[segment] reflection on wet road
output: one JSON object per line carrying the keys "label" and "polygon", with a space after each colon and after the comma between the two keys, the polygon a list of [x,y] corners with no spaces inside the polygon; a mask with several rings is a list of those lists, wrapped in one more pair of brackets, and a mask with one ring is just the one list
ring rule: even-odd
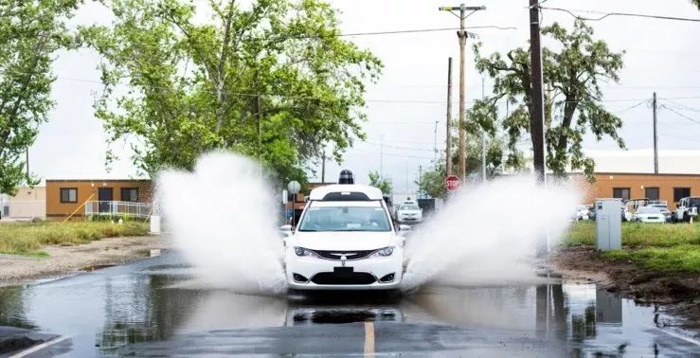
{"label": "reflection on wet road", "polygon": [[295,354],[365,354],[398,353],[409,356],[452,355],[518,356],[623,355],[637,356],[700,354],[700,347],[685,337],[689,333],[657,328],[666,318],[653,307],[640,307],[627,300],[622,300],[589,284],[555,282],[536,286],[451,288],[429,287],[411,295],[385,294],[327,294],[309,296],[298,294],[280,297],[245,296],[222,290],[206,290],[198,287],[189,269],[181,265],[176,255],[169,254],[134,264],[85,273],[70,278],[24,287],[0,288],[0,325],[26,328],[49,334],[68,335],[72,338],[45,351],[46,355],[85,356],[187,356],[232,354],[286,355]]}

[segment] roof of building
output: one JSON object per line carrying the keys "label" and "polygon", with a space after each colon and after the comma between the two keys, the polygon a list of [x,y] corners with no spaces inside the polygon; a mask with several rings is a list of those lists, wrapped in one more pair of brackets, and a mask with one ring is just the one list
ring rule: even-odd
{"label": "roof of building", "polygon": [[363,193],[371,200],[379,200],[383,199],[382,191],[379,189],[371,186],[352,184],[335,184],[321,187],[312,190],[310,194],[310,200],[323,200],[326,195],[330,193]]}
{"label": "roof of building", "polygon": [[[600,173],[629,173],[640,174],[645,173],[650,174],[654,173],[654,158],[652,149],[643,149],[641,150],[589,150],[584,153],[595,160],[595,172]],[[659,174],[700,174],[700,150],[660,150],[658,159],[659,167]]]}
{"label": "roof of building", "polygon": [[151,182],[151,179],[46,179],[46,182],[91,182],[89,183],[96,182]]}

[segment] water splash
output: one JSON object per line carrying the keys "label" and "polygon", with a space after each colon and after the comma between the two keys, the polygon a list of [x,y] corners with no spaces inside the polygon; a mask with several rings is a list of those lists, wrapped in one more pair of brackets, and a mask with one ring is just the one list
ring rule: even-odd
{"label": "water splash", "polygon": [[260,166],[248,159],[241,156],[222,152],[215,152],[200,157],[193,173],[171,170],[159,173],[157,189],[162,212],[179,250],[187,261],[193,265],[202,283],[217,288],[224,288],[243,293],[280,293],[287,289],[282,265],[283,245],[276,224],[275,198],[272,193],[272,187],[262,177]]}
{"label": "water splash", "polygon": [[530,177],[512,177],[492,181],[470,189],[466,188],[450,200],[444,209],[410,236],[406,248],[408,264],[403,283],[405,289],[412,289],[431,281],[454,285],[465,285],[504,284],[535,279],[533,263],[528,258],[533,256],[535,246],[538,240],[548,235],[551,243],[559,238],[570,223],[573,209],[580,199],[580,194],[574,187],[563,185],[550,185],[546,188],[540,186]]}
{"label": "water splash", "polygon": [[[273,186],[262,178],[260,166],[251,160],[235,154],[217,152],[202,156],[193,173],[170,170],[159,174],[158,189],[162,211],[179,250],[199,275],[196,287],[204,285],[247,293],[275,294],[287,291],[282,260],[284,249],[276,224],[277,213]],[[527,260],[533,254],[536,241],[547,233],[553,241],[563,233],[570,221],[573,209],[580,199],[579,192],[572,187],[551,185],[546,189],[538,185],[529,177],[511,177],[464,189],[449,201],[445,208],[414,232],[408,240],[406,250],[408,264],[403,286],[407,291],[432,282],[454,285],[496,285],[530,280],[535,277],[532,262]]]}

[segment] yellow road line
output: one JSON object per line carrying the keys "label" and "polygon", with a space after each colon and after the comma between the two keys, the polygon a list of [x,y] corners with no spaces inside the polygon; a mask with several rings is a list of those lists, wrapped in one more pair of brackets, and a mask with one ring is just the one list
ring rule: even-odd
{"label": "yellow road line", "polygon": [[365,331],[364,354],[365,357],[374,357],[375,335],[373,322],[365,322]]}

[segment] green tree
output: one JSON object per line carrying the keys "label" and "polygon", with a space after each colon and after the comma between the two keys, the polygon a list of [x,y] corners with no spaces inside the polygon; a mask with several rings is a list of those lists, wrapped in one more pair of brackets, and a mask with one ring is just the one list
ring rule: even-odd
{"label": "green tree", "polygon": [[700,11],[700,0],[691,0],[691,4],[692,3],[697,6]]}
{"label": "green tree", "polygon": [[445,185],[446,173],[445,164],[440,164],[433,170],[424,172],[420,178],[415,182],[418,186],[420,192],[425,194],[433,198],[445,198],[447,193]]}
{"label": "green tree", "polygon": [[[589,131],[600,141],[606,135],[618,142],[619,147],[624,148],[624,143],[617,132],[622,126],[621,119],[608,111],[600,104],[602,97],[600,82],[619,81],[618,73],[623,66],[622,53],[612,52],[604,41],[593,39],[593,29],[582,21],[577,20],[572,31],[568,31],[557,23],[542,29],[542,34],[557,41],[557,52],[552,48],[543,48],[544,84],[551,89],[547,106],[548,115],[546,121],[547,165],[556,175],[564,175],[568,170],[583,169],[591,181],[595,164],[593,159],[584,155],[582,145],[584,135]],[[523,133],[529,133],[532,140],[531,121],[533,117],[530,96],[530,62],[529,49],[519,48],[510,51],[504,56],[496,52],[487,58],[480,54],[480,43],[474,46],[477,70],[494,78],[494,92],[485,105],[494,106],[497,101],[503,99],[517,106],[502,123],[508,138],[508,149],[515,153]],[[551,116],[552,111],[560,111],[562,116]]]}
{"label": "green tree", "polygon": [[[116,18],[113,27],[92,26],[81,30],[87,44],[98,51],[106,59],[101,69],[106,92],[95,104],[97,118],[101,118],[112,143],[127,139],[132,145],[134,163],[144,172],[151,174],[166,166],[191,169],[200,154],[215,149],[226,149],[258,158],[280,179],[302,179],[307,164],[319,158],[322,148],[329,143],[336,161],[356,138],[364,138],[360,125],[366,116],[359,110],[364,104],[365,83],[376,79],[381,69],[381,62],[370,53],[341,38],[335,10],[321,0],[256,0],[246,9],[233,0],[200,2],[196,6],[184,0],[112,0],[106,2]],[[128,92],[118,90],[120,84],[128,85]],[[205,22],[200,19],[206,14],[212,14]]]}
{"label": "green tree", "polygon": [[393,192],[393,184],[390,178],[382,177],[377,170],[373,172],[369,172],[368,177],[370,184],[368,185],[378,188],[385,194],[389,194]]}
{"label": "green tree", "polygon": [[35,141],[40,125],[48,120],[48,114],[54,104],[50,97],[51,86],[55,79],[51,67],[55,53],[60,49],[72,47],[74,42],[65,26],[65,21],[72,16],[79,2],[75,0],[36,0],[30,1],[0,0],[0,192],[14,194],[18,185],[24,184],[35,185],[38,179],[24,170],[24,152]]}

